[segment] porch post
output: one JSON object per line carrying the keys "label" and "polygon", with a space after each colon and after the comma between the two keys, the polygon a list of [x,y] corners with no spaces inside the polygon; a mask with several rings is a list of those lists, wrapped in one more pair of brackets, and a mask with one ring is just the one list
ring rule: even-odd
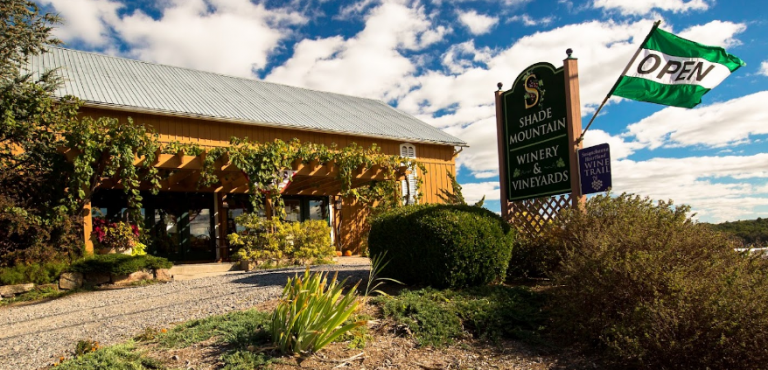
{"label": "porch post", "polygon": [[83,222],[83,233],[85,245],[85,250],[86,254],[94,254],[94,247],[93,243],[91,239],[91,234],[93,229],[91,209],[91,203],[90,198],[84,205],[82,212]]}

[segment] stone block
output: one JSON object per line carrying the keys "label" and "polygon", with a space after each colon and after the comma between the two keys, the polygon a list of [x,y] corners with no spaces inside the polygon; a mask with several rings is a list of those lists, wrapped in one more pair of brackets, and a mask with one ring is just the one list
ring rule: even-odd
{"label": "stone block", "polygon": [[71,290],[79,288],[83,285],[84,279],[83,274],[78,272],[67,272],[61,274],[59,280],[59,288],[65,290]]}
{"label": "stone block", "polygon": [[92,286],[104,284],[107,284],[111,282],[111,277],[109,273],[89,273],[85,275],[85,281],[88,285]]}
{"label": "stone block", "polygon": [[169,269],[159,269],[155,270],[154,275],[155,280],[159,281],[168,282],[173,280],[173,276],[171,274]]}
{"label": "stone block", "polygon": [[27,283],[25,284],[21,284],[0,286],[0,296],[7,298],[11,298],[18,294],[25,293],[34,289],[35,284],[31,283]]}
{"label": "stone block", "polygon": [[144,280],[153,280],[154,278],[152,271],[148,270],[142,270],[126,275],[111,275],[113,285],[124,286],[129,285],[136,282]]}

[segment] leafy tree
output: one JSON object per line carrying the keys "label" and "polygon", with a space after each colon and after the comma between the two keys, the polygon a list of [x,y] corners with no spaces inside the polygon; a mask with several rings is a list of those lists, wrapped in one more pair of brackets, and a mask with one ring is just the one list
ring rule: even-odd
{"label": "leafy tree", "polygon": [[[151,167],[159,143],[156,135],[150,134],[151,129],[129,122],[125,124],[110,118],[78,118],[78,110],[82,103],[74,97],[55,98],[53,94],[61,82],[54,69],[36,76],[26,70],[32,56],[45,52],[46,45],[60,44],[59,40],[51,36],[52,27],[61,21],[57,15],[41,14],[36,4],[25,0],[1,0],[0,8],[0,265],[26,261],[57,258],[61,253],[77,255],[82,247],[80,215],[86,202],[103,179],[113,179],[121,184],[128,195],[129,205],[137,209],[141,200],[138,190],[141,180],[146,180],[156,188],[159,184],[156,169]],[[136,157],[145,159],[138,167],[133,164]],[[68,151],[69,160],[63,154]]]}
{"label": "leafy tree", "polygon": [[764,219],[759,217],[755,220],[746,220],[720,223],[712,225],[715,230],[723,231],[736,236],[742,239],[747,245],[763,246],[768,245],[768,219]]}
{"label": "leafy tree", "polygon": [[[454,175],[447,173],[447,177],[448,176],[451,183],[451,192],[446,189],[440,189],[441,193],[437,196],[446,204],[463,205],[467,205],[462,193],[462,187],[457,181]],[[483,206],[485,199],[485,194],[482,199],[474,204],[474,206],[481,207]]]}
{"label": "leafy tree", "polygon": [[55,102],[50,95],[59,82],[53,71],[37,77],[25,72],[24,67],[31,56],[44,51],[45,44],[59,44],[58,40],[50,36],[51,28],[61,20],[57,16],[48,14],[41,15],[36,5],[30,1],[7,0],[0,2],[0,257],[0,266],[16,260],[49,259],[63,252],[72,252],[79,244],[73,236],[78,228],[78,220],[61,206],[70,166],[62,156],[57,153],[58,142],[57,133],[58,127],[76,118],[77,103],[69,101]]}

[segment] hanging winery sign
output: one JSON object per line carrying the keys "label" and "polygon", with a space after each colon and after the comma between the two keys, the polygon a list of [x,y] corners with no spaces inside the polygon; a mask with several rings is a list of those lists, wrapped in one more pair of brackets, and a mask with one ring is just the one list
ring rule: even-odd
{"label": "hanging winery sign", "polygon": [[567,130],[565,88],[563,68],[555,69],[553,65],[541,62],[531,66],[518,76],[512,88],[502,94],[502,106],[507,183],[507,198],[511,201],[522,200],[571,192],[569,154],[569,142]]}

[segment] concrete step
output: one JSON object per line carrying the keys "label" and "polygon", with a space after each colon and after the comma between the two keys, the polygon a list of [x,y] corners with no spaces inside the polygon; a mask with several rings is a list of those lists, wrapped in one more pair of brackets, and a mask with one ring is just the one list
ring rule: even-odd
{"label": "concrete step", "polygon": [[218,263],[185,264],[175,265],[170,269],[170,275],[193,275],[213,273],[218,273],[230,271],[240,270],[240,264],[236,262],[222,262]]}

